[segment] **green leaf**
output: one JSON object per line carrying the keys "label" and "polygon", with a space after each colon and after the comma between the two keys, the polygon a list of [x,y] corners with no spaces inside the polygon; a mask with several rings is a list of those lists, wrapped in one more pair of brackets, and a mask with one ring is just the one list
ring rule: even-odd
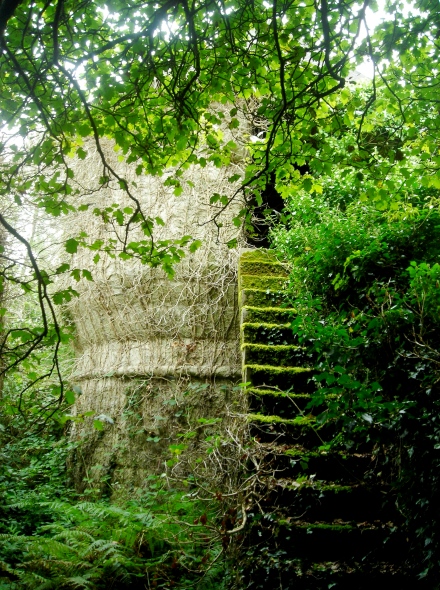
{"label": "green leaf", "polygon": [[96,240],[88,247],[92,250],[100,250],[102,247],[104,243],[103,241],[98,239],[99,240]]}
{"label": "green leaf", "polygon": [[313,180],[310,178],[307,177],[303,179],[303,187],[305,191],[310,192],[311,192],[313,185]]}
{"label": "green leaf", "polygon": [[75,396],[74,392],[70,390],[66,390],[64,395],[65,399],[68,404],[74,404],[75,400]]}
{"label": "green leaf", "polygon": [[72,297],[79,297],[79,293],[71,287],[66,288],[68,289],[61,290],[53,294],[52,297],[53,302],[57,305],[60,305],[66,302],[67,302],[71,301]]}
{"label": "green leaf", "polygon": [[228,178],[228,182],[233,183],[237,181],[238,180],[240,180],[241,176],[240,174],[234,174],[234,175]]}
{"label": "green leaf", "polygon": [[76,152],[77,155],[79,159],[83,160],[85,159],[87,155],[87,151],[86,151],[81,147],[79,147]]}
{"label": "green leaf", "polygon": [[65,248],[68,253],[73,254],[77,253],[79,242],[73,238],[69,238],[65,243]]}
{"label": "green leaf", "polygon": [[93,282],[94,280],[92,276],[91,272],[85,269],[83,269],[82,272],[83,277],[87,279],[88,281],[92,281]]}
{"label": "green leaf", "polygon": [[58,267],[55,272],[57,273],[55,274],[61,274],[65,272],[70,269],[70,265],[66,263],[64,263]]}
{"label": "green leaf", "polygon": [[189,250],[192,254],[193,253],[198,249],[199,249],[202,244],[203,243],[199,240],[195,240],[190,244],[189,249]]}
{"label": "green leaf", "polygon": [[103,423],[101,420],[94,420],[93,423],[93,427],[98,431],[103,431],[104,428]]}
{"label": "green leaf", "polygon": [[80,281],[81,277],[81,273],[80,269],[73,269],[70,274],[76,281]]}

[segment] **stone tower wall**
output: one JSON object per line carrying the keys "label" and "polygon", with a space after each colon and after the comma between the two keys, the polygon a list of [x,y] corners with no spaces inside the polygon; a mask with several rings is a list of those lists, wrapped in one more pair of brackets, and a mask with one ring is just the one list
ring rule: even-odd
{"label": "stone tower wall", "polygon": [[[105,155],[119,175],[129,181],[131,190],[147,216],[161,218],[165,224],[155,226],[154,235],[156,243],[188,235],[202,242],[200,248],[177,264],[172,279],[159,267],[153,268],[136,260],[122,260],[116,252],[125,228],[105,223],[93,210],[117,203],[121,208],[132,205],[128,196],[117,184],[99,185],[101,163],[97,149],[89,145],[85,161],[75,161],[73,167],[79,195],[75,201],[90,204],[89,209],[69,216],[66,234],[85,232],[89,241],[115,239],[116,256],[100,253],[100,260],[93,262],[97,251],[80,248],[71,261],[73,267],[90,270],[94,281],[82,280],[72,286],[81,294],[66,306],[66,313],[76,329],[75,346],[76,362],[70,379],[78,394],[75,409],[80,420],[73,425],[72,437],[81,442],[72,461],[72,471],[78,490],[92,481],[114,494],[121,490],[140,487],[148,474],[160,472],[169,454],[169,448],[202,417],[226,417],[228,405],[235,402],[230,391],[232,384],[239,382],[241,374],[237,298],[237,268],[241,231],[231,220],[243,206],[238,194],[223,212],[221,205],[209,203],[214,192],[233,198],[241,180],[229,181],[232,176],[243,178],[243,162],[240,156],[227,167],[219,168],[208,162],[206,166],[190,166],[180,179],[183,191],[179,197],[174,196],[174,187],[165,185],[167,177],[135,176],[135,165],[127,165],[108,142]],[[128,241],[146,240],[138,228],[132,227]],[[226,243],[235,238],[238,246],[231,249]],[[190,447],[193,454],[198,440],[192,440]],[[98,419],[100,431],[93,427]]]}

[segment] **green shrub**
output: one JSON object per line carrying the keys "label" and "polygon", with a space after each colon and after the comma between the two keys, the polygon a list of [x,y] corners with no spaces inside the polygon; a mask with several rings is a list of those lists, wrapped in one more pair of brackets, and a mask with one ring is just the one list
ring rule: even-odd
{"label": "green shrub", "polygon": [[440,483],[440,215],[435,200],[421,193],[411,195],[392,211],[380,211],[369,205],[353,200],[340,207],[344,194],[339,199],[333,186],[315,198],[301,193],[289,200],[288,226],[276,228],[273,233],[273,246],[293,264],[289,283],[290,305],[299,311],[290,323],[300,345],[306,346],[313,356],[317,389],[310,405],[311,411],[326,401],[326,409],[317,416],[318,422],[338,422],[338,435],[327,444],[355,450],[368,448],[378,460],[369,475],[391,483],[395,491],[395,500],[406,522],[413,544],[413,560],[421,578],[438,579],[440,568],[440,510],[438,506]]}
{"label": "green shrub", "polygon": [[16,411],[17,391],[7,381],[0,404],[4,412],[0,424],[0,590],[67,590],[80,589],[97,590],[111,588],[125,589],[165,588],[210,590],[225,588],[227,574],[222,545],[210,506],[200,502],[186,489],[172,489],[165,478],[153,476],[145,483],[145,489],[134,499],[115,505],[104,499],[85,501],[69,487],[66,459],[75,446],[63,432],[62,421],[52,420],[42,425],[39,419],[31,429],[28,408],[34,403],[27,395],[22,398],[22,413]]}
{"label": "green shrub", "polygon": [[[205,565],[218,555],[221,550],[207,535],[203,523],[191,530],[188,525],[182,526],[188,517],[192,523],[196,515],[200,516],[200,507],[193,502],[182,499],[182,492],[167,490],[162,504],[156,504],[149,509],[133,502],[122,507],[98,502],[44,502],[42,507],[50,510],[53,522],[39,528],[38,534],[29,535],[0,534],[0,589],[41,589],[45,588],[64,589],[84,588],[97,589],[111,587],[136,589],[153,588],[186,588],[196,586],[205,589],[222,587],[223,568],[221,563],[207,571]],[[22,509],[33,509],[24,502],[17,506]]]}

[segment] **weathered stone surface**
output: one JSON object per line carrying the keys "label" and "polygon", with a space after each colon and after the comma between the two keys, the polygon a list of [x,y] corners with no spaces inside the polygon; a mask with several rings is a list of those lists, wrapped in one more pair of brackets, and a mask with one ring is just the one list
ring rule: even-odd
{"label": "weathered stone surface", "polygon": [[[171,278],[159,267],[153,268],[136,260],[123,260],[118,256],[126,229],[115,224],[112,228],[92,211],[116,203],[122,208],[131,206],[129,196],[116,185],[99,185],[99,155],[93,146],[89,146],[86,159],[73,165],[80,195],[76,202],[91,203],[90,210],[70,216],[69,231],[86,232],[89,241],[114,239],[115,256],[101,252],[98,262],[93,261],[96,251],[80,248],[73,258],[73,266],[92,271],[93,282],[82,280],[73,286],[81,294],[66,306],[66,313],[76,328],[75,350],[76,360],[70,381],[83,391],[76,404],[77,415],[91,414],[73,425],[72,437],[82,442],[72,463],[72,472],[78,489],[84,489],[84,477],[96,485],[115,491],[140,486],[147,474],[161,472],[178,433],[190,429],[196,420],[202,416],[224,417],[229,401],[228,387],[240,381],[241,366],[239,344],[237,271],[241,231],[231,221],[242,206],[235,194],[240,181],[229,182],[228,178],[241,174],[241,162],[220,169],[210,162],[204,167],[192,166],[179,178],[184,192],[177,198],[172,187],[164,183],[172,171],[160,178],[134,175],[134,167],[121,162],[108,144],[106,154],[119,175],[137,184],[132,190],[147,216],[161,218],[165,224],[154,227],[155,244],[187,235],[202,242],[199,248],[176,264]],[[215,192],[227,195],[233,201],[226,210],[209,202]],[[146,240],[136,223],[129,231],[128,242]],[[187,388],[194,384],[207,387],[203,396]],[[93,422],[101,416],[102,430],[94,431]],[[226,243],[235,238],[239,247],[230,249]],[[194,454],[197,445],[194,439],[189,446]],[[81,195],[81,187],[87,186],[87,194]]]}

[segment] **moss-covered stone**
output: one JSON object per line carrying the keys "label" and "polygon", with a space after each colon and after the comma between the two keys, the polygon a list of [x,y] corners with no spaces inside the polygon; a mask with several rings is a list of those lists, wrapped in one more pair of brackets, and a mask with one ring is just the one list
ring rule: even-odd
{"label": "moss-covered stone", "polygon": [[299,400],[310,401],[312,395],[306,394],[295,394],[288,392],[283,391],[278,389],[279,388],[267,389],[250,387],[245,390],[248,395],[253,395],[259,397],[265,397],[288,398],[294,400]]}
{"label": "moss-covered stone", "polygon": [[282,367],[291,367],[301,362],[303,354],[303,348],[296,345],[282,345],[250,344],[246,343],[242,347],[244,355],[244,363],[247,365],[266,365],[269,361],[271,365],[276,365]]}
{"label": "moss-covered stone", "polygon": [[254,289],[263,290],[278,291],[282,290],[286,282],[286,278],[284,275],[280,276],[268,276],[250,275],[240,274],[240,289]]}
{"label": "moss-covered stone", "polygon": [[285,418],[293,418],[304,413],[307,413],[306,408],[310,401],[311,396],[307,394],[299,394],[287,393],[274,389],[271,390],[265,389],[252,388],[246,391],[249,398],[250,411],[253,413],[260,413],[266,415],[276,415]]}
{"label": "moss-covered stone", "polygon": [[292,388],[293,393],[307,393],[314,390],[315,386],[311,379],[312,374],[311,369],[302,367],[284,367],[265,365],[255,365],[244,365],[245,381],[250,382],[255,386],[276,386],[282,389],[287,389]]}
{"label": "moss-covered stone", "polygon": [[265,307],[278,307],[283,304],[285,297],[283,291],[275,291],[256,289],[241,289],[239,297],[239,304],[242,306]]}
{"label": "moss-covered stone", "polygon": [[[254,562],[260,558],[260,547],[267,547],[275,556],[279,550],[282,555],[276,567],[284,586],[307,590],[334,586],[341,565],[341,589],[370,588],[370,583],[364,583],[364,557],[375,554],[372,561],[377,562],[378,550],[381,560],[406,551],[400,540],[389,534],[388,521],[397,522],[399,515],[390,515],[389,507],[384,508],[383,489],[360,484],[366,471],[371,470],[371,453],[355,453],[322,449],[323,441],[332,441],[339,431],[336,422],[317,423],[314,415],[325,411],[328,401],[338,396],[323,397],[319,407],[308,408],[315,386],[313,371],[306,366],[313,362],[311,351],[299,345],[290,325],[296,310],[281,307],[284,301],[283,288],[286,282],[287,269],[269,251],[253,250],[244,253],[241,258],[239,277],[240,285],[241,335],[244,381],[251,383],[246,390],[249,402],[248,419],[251,434],[258,441],[264,457],[263,462],[278,479],[278,485],[266,490],[265,503],[266,514],[253,523],[250,515],[247,547],[256,546],[250,580],[260,579],[267,566],[267,558],[263,556],[261,570],[255,569]],[[271,574],[267,573],[267,587],[271,586]],[[348,555],[351,560],[350,565],[343,563]],[[357,576],[351,585],[352,572]],[[394,580],[387,587],[395,587]]]}
{"label": "moss-covered stone", "polygon": [[254,412],[273,415],[277,415],[290,418],[302,413],[307,414],[312,413],[316,415],[320,414],[327,409],[326,399],[311,409],[308,407],[311,401],[311,395],[305,394],[285,393],[274,388],[274,390],[262,389],[267,393],[259,393],[258,388],[253,388],[248,392],[250,408]]}
{"label": "moss-covered stone", "polygon": [[293,308],[288,308],[284,309],[277,307],[257,307],[245,305],[242,309],[242,322],[259,322],[278,323],[285,324],[292,320],[293,317],[297,314],[297,310]]}
{"label": "moss-covered stone", "polygon": [[279,262],[274,252],[270,250],[263,248],[259,248],[257,249],[249,249],[243,251],[240,257],[240,262],[258,261],[269,262]]}
{"label": "moss-covered stone", "polygon": [[302,448],[298,449],[289,449],[283,452],[284,455],[289,456],[295,458],[307,458],[305,459],[327,456],[332,456],[340,458],[345,456],[345,453],[334,451],[330,452],[323,450],[305,450]]}
{"label": "moss-covered stone", "polygon": [[321,493],[340,494],[351,494],[357,489],[355,485],[340,485],[335,483],[329,484],[329,482],[312,480],[309,479],[305,481],[301,481],[297,482],[293,481],[288,485],[284,489],[293,490],[299,493],[306,491],[311,488]]}
{"label": "moss-covered stone", "polygon": [[285,266],[278,262],[266,261],[256,260],[258,261],[242,261],[240,267],[240,271],[242,275],[274,276],[281,276],[288,277],[288,272],[285,267]]}
{"label": "moss-covered stone", "polygon": [[[330,523],[321,522],[323,523],[298,523],[287,521],[280,520],[279,523],[281,525],[298,528],[299,529],[304,529],[312,531],[324,530],[337,532],[357,530],[357,526],[349,523],[338,524]],[[368,531],[375,528],[372,526],[367,529]]]}
{"label": "moss-covered stone", "polygon": [[242,343],[274,345],[289,345],[295,343],[296,339],[288,323],[284,324],[277,324],[261,322],[245,322],[241,324],[241,335]]}
{"label": "moss-covered stone", "polygon": [[268,424],[280,424],[292,426],[300,428],[312,429],[316,429],[316,422],[314,418],[306,416],[299,416],[293,419],[289,419],[273,415],[269,416],[261,414],[248,414],[247,420],[251,423]]}

